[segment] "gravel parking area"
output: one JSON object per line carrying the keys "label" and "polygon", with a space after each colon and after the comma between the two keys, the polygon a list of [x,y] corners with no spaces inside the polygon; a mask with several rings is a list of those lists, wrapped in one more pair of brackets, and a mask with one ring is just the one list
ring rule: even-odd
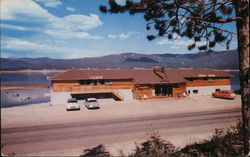
{"label": "gravel parking area", "polygon": [[79,102],[81,105],[81,110],[77,111],[66,111],[65,104],[59,105],[50,105],[49,103],[33,104],[29,105],[6,108],[1,108],[1,127],[5,128],[23,126],[30,126],[47,124],[66,123],[84,121],[92,121],[101,120],[116,119],[130,117],[139,117],[144,116],[163,115],[170,114],[187,113],[208,111],[230,109],[240,109],[241,105],[239,96],[234,100],[212,98],[209,96],[199,96],[195,97],[188,97],[179,99],[171,98],[158,99],[146,100],[138,101],[140,100],[122,101],[115,101],[111,99],[106,99],[98,100],[100,105],[100,109],[93,110],[89,110],[84,106],[83,102]]}
{"label": "gravel parking area", "polygon": [[[59,105],[51,105],[47,103],[36,104],[6,108],[1,108],[1,129],[15,129],[19,127],[23,128],[27,127],[37,128],[37,126],[45,126],[49,128],[54,126],[63,125],[72,125],[80,123],[83,124],[95,123],[101,121],[109,121],[112,126],[112,120],[149,118],[156,117],[163,117],[167,116],[172,117],[181,114],[197,115],[197,113],[201,115],[207,112],[230,110],[236,110],[238,113],[232,113],[233,116],[240,116],[240,112],[241,104],[239,95],[235,100],[231,100],[212,98],[208,96],[201,96],[197,97],[189,97],[178,99],[173,98],[167,99],[160,99],[137,101],[139,100],[123,101],[116,101],[109,99],[98,100],[100,105],[100,109],[92,110],[87,109],[84,105],[84,102],[79,102],[81,105],[81,110],[71,111],[66,111],[66,107],[65,104]],[[147,138],[146,131],[140,132],[135,131],[122,134],[121,133],[108,136],[108,135],[99,136],[81,137],[84,139],[70,138],[69,139],[62,137],[62,140],[43,142],[44,141],[22,144],[24,143],[8,145],[4,148],[6,152],[26,150],[28,153],[31,146],[33,151],[24,155],[31,156],[46,156],[50,155],[59,156],[63,155],[68,156],[78,156],[82,153],[83,149],[94,147],[98,144],[103,143],[107,149],[113,155],[119,155],[118,150],[121,149],[127,154],[136,148],[134,142],[141,142]],[[177,146],[181,147],[189,143],[209,138],[215,128],[222,128],[235,124],[236,120],[234,117],[230,118],[230,114],[225,113],[224,115],[218,115],[219,117],[227,119],[221,119],[222,123],[218,123],[215,115],[214,120],[215,121],[209,120],[209,114],[203,118],[208,118],[209,122],[208,124],[199,125],[199,123],[205,123],[202,121],[198,122],[199,118],[194,117],[186,118],[191,120],[192,123],[188,124],[186,122],[179,121],[173,122],[173,125],[177,124],[177,126],[172,128],[168,125],[161,129],[157,129],[163,139],[167,139]],[[49,135],[57,130],[59,133],[65,130],[65,135],[67,135],[67,129],[74,131],[74,128],[69,127],[65,129],[54,130],[41,130],[42,133]],[[19,138],[23,139],[23,134],[18,132],[13,134],[14,133],[5,134],[5,139],[8,140],[7,136],[16,136]],[[28,135],[31,140],[34,140],[39,137],[34,136],[40,132],[39,129],[32,132]],[[199,126],[192,126],[193,121],[197,122]],[[163,119],[170,123],[177,118],[171,119],[173,120]],[[129,125],[136,122],[131,121],[131,123],[125,123],[121,125]],[[138,124],[134,126],[131,125],[132,129],[136,126],[142,125],[139,121]],[[82,132],[77,132],[77,126],[75,129],[76,136]],[[98,130],[108,129],[108,126],[103,126],[104,127]],[[62,146],[70,146],[75,145],[66,149]],[[82,126],[83,128],[88,129],[88,126]],[[178,127],[180,122],[182,127]],[[26,131],[22,132],[25,136]],[[156,120],[154,126],[155,126],[157,122]],[[165,124],[165,122],[160,123]]]}

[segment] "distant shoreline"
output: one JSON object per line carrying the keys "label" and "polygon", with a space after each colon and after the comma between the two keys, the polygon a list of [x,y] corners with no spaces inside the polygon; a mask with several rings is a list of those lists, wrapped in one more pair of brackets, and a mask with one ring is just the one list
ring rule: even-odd
{"label": "distant shoreline", "polygon": [[[72,70],[73,69],[59,70],[51,70],[47,69],[37,70],[25,69],[27,70],[12,70],[14,71],[10,70],[1,70],[1,73],[16,73],[20,72],[25,73],[33,72],[44,73],[59,72],[64,72],[68,70]],[[238,72],[239,70],[237,69],[213,69],[211,70],[223,71],[228,72],[226,71],[231,72],[235,72],[233,71]],[[191,68],[183,68],[186,69],[193,69]],[[180,69],[184,69],[182,68],[177,68]],[[150,69],[152,68],[148,68],[146,69]],[[207,69],[209,68],[205,68],[203,69]]]}
{"label": "distant shoreline", "polygon": [[227,72],[239,72],[239,70],[237,69],[229,69],[221,70],[215,69],[215,70]]}
{"label": "distant shoreline", "polygon": [[50,84],[1,84],[1,92],[3,91],[18,90],[24,90],[37,89],[50,88]]}
{"label": "distant shoreline", "polygon": [[43,73],[54,72],[63,72],[68,70],[47,70],[49,69],[35,70],[27,69],[25,70],[12,70],[14,71],[10,70],[1,70],[1,73],[16,73],[20,72],[24,73],[35,72]]}

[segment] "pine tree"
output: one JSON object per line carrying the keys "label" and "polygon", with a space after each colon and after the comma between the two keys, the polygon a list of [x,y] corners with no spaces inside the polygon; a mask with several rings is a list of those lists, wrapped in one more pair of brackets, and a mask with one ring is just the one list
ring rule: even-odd
{"label": "pine tree", "polygon": [[[249,124],[250,114],[250,104],[249,100],[250,96],[249,77],[249,0],[142,0],[139,2],[134,2],[131,0],[127,0],[125,5],[120,5],[115,2],[115,0],[109,0],[109,7],[105,6],[100,6],[99,10],[105,13],[118,13],[129,12],[130,14],[143,13],[144,15],[144,19],[147,21],[146,30],[155,29],[158,33],[147,36],[148,40],[152,40],[161,37],[165,37],[169,39],[173,39],[177,36],[191,38],[194,42],[188,46],[188,50],[191,50],[197,47],[200,50],[208,52],[218,44],[226,43],[225,44],[228,50],[234,34],[237,35],[239,60],[241,92],[242,112],[244,154],[248,154],[249,150],[250,130]],[[236,22],[237,34],[229,30],[223,29],[223,25],[231,22]],[[197,43],[205,40],[205,44],[197,46]]]}

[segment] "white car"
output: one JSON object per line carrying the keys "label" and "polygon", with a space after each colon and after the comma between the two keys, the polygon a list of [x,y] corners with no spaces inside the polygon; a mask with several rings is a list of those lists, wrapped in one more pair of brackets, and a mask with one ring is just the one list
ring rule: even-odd
{"label": "white car", "polygon": [[75,98],[70,98],[72,99],[68,99],[68,104],[67,102],[66,109],[67,111],[72,110],[80,110],[80,106]]}
{"label": "white car", "polygon": [[98,103],[96,99],[97,98],[87,98],[87,100],[85,102],[85,106],[89,109],[99,109],[100,108]]}

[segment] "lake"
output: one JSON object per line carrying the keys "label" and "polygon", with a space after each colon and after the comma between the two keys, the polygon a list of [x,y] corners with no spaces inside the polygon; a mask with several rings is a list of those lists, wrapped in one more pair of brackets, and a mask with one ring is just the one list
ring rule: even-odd
{"label": "lake", "polygon": [[[1,108],[8,107],[25,105],[30,104],[40,103],[49,102],[50,100],[50,88],[43,88],[45,89],[41,89],[21,90],[17,90],[1,91]],[[46,79],[49,77],[59,73],[60,72],[47,72],[41,71],[43,72],[1,72],[1,84],[50,84],[50,80]]]}
{"label": "lake", "polygon": [[231,86],[232,90],[236,90],[240,89],[240,86],[239,73],[238,71],[229,71],[231,72],[227,72],[233,75],[232,79],[231,80]]}
{"label": "lake", "polygon": [[[49,102],[50,100],[50,89],[45,88],[45,89],[20,90],[2,91],[1,92],[1,108],[6,107],[18,106],[22,105],[38,103]],[[41,71],[43,72],[2,72],[1,75],[1,84],[50,84],[50,80],[47,79],[47,78],[56,74],[61,73],[59,72],[47,72]],[[235,71],[230,72],[233,76],[231,82],[232,90],[235,90],[240,88],[239,76],[239,72]]]}
{"label": "lake", "polygon": [[58,72],[2,72],[1,75],[1,84],[50,84],[50,80],[47,79],[47,77],[50,77],[54,75],[60,73]]}

